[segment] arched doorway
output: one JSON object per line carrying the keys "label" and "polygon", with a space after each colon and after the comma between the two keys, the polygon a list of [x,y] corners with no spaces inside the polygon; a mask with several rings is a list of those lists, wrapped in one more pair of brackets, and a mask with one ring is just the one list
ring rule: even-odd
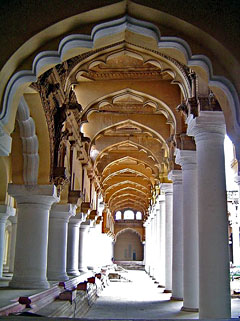
{"label": "arched doorway", "polygon": [[114,248],[114,257],[115,261],[142,261],[143,259],[143,245],[141,241],[140,236],[137,232],[132,229],[125,229],[121,231],[120,231],[117,236]]}

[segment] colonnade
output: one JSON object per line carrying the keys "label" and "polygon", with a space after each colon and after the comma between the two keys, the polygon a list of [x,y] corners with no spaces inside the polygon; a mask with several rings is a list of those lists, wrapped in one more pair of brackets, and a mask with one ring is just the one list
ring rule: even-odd
{"label": "colonnade", "polygon": [[[161,183],[161,193],[152,207],[148,218],[145,224],[146,240],[145,247],[145,269],[156,281],[159,287],[165,287],[165,292],[172,293],[171,300],[183,300],[183,311],[199,311],[200,318],[229,318],[231,314],[229,279],[228,231],[224,156],[223,144],[225,133],[225,124],[222,112],[201,112],[199,117],[193,118],[189,116],[187,134],[194,137],[196,144],[196,150],[176,149],[176,162],[181,166],[181,170],[172,170],[169,174],[169,178],[173,183]],[[67,280],[70,275],[77,276],[81,272],[103,265],[111,264],[112,252],[112,239],[105,234],[101,234],[101,225],[96,224],[95,220],[86,220],[86,215],[82,213],[76,213],[76,208],[71,204],[57,204],[59,200],[54,186],[48,185],[27,186],[9,184],[8,193],[16,200],[18,213],[17,228],[13,229],[12,244],[16,238],[14,272],[10,286],[18,288],[49,288],[49,280]],[[5,223],[8,218],[16,225],[13,207],[0,205],[0,271],[2,274]],[[9,265],[12,270],[13,256]]]}
{"label": "colonnade", "polygon": [[54,185],[39,185],[32,187],[10,184],[8,191],[10,195],[14,197],[17,203],[17,219],[16,221],[15,209],[9,206],[0,206],[0,255],[1,277],[2,275],[5,225],[8,218],[14,217],[13,223],[11,243],[10,248],[15,248],[15,260],[10,250],[10,257],[11,255],[9,270],[14,260],[13,277],[8,286],[14,288],[49,288],[49,281],[65,281],[69,279],[69,276],[78,276],[82,272],[87,272],[88,270],[98,269],[102,266],[112,264],[112,245],[113,239],[102,232],[101,220],[87,219],[87,213],[76,213],[76,206],[72,204],[58,204],[59,200],[56,193],[56,189]]}
{"label": "colonnade", "polygon": [[[187,121],[188,125],[187,135],[194,137],[196,144],[196,150],[176,149],[176,162],[181,166],[181,170],[173,170],[168,174],[173,183],[162,183],[161,192],[156,201],[145,224],[146,230],[146,271],[161,285],[165,285],[165,292],[172,292],[172,300],[183,300],[182,310],[189,311],[199,311],[199,318],[229,318],[231,314],[230,297],[228,241],[228,229],[224,153],[225,122],[222,112],[201,112],[198,118],[189,117]],[[162,205],[165,198],[165,212]],[[165,223],[165,234],[162,227]],[[163,243],[165,248],[165,258],[164,254]]]}

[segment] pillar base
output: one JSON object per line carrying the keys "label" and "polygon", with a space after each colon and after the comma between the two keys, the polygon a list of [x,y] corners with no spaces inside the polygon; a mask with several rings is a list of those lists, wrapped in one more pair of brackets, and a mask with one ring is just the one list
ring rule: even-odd
{"label": "pillar base", "polygon": [[164,293],[172,293],[172,290],[165,289],[163,292]]}
{"label": "pillar base", "polygon": [[48,272],[47,277],[49,281],[68,281],[69,279],[69,277],[65,274],[54,273],[50,273],[50,275]]}
{"label": "pillar base", "polygon": [[192,308],[184,307],[184,305],[181,309],[181,311],[188,312],[199,312],[199,309],[197,308]]}
{"label": "pillar base", "polygon": [[80,268],[79,271],[81,273],[85,273],[89,271],[88,268],[84,267],[82,268]]}
{"label": "pillar base", "polygon": [[183,298],[175,297],[172,296],[170,299],[172,301],[183,301]]}
{"label": "pillar base", "polygon": [[48,281],[46,280],[32,280],[26,277],[22,277],[24,278],[14,278],[9,282],[9,286],[10,288],[23,289],[46,289],[50,288],[50,285]]}
{"label": "pillar base", "polygon": [[80,272],[78,271],[73,270],[71,271],[67,271],[67,274],[70,276],[79,276],[80,274]]}

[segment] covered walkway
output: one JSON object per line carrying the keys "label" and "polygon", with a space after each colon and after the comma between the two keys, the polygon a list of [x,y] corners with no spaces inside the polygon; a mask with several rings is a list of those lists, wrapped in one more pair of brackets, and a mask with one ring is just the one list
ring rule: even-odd
{"label": "covered walkway", "polygon": [[[181,301],[170,301],[171,294],[167,293],[163,293],[163,289],[158,287],[154,282],[144,271],[138,270],[128,270],[127,273],[122,273],[122,276],[127,280],[111,282],[109,286],[105,288],[96,302],[86,315],[85,318],[89,320],[98,319],[160,319],[198,319],[198,313],[193,313],[181,311],[182,303]],[[240,310],[240,300],[235,298],[232,302],[232,318],[238,318]]]}

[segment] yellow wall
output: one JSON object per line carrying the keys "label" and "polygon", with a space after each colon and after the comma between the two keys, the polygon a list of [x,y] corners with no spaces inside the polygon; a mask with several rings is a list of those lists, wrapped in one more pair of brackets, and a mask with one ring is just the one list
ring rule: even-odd
{"label": "yellow wall", "polygon": [[115,244],[114,251],[114,259],[117,261],[132,261],[133,259],[134,254],[133,253],[135,252],[137,261],[142,261],[143,259],[143,247],[139,237],[136,233],[130,231],[126,231],[119,235]]}

